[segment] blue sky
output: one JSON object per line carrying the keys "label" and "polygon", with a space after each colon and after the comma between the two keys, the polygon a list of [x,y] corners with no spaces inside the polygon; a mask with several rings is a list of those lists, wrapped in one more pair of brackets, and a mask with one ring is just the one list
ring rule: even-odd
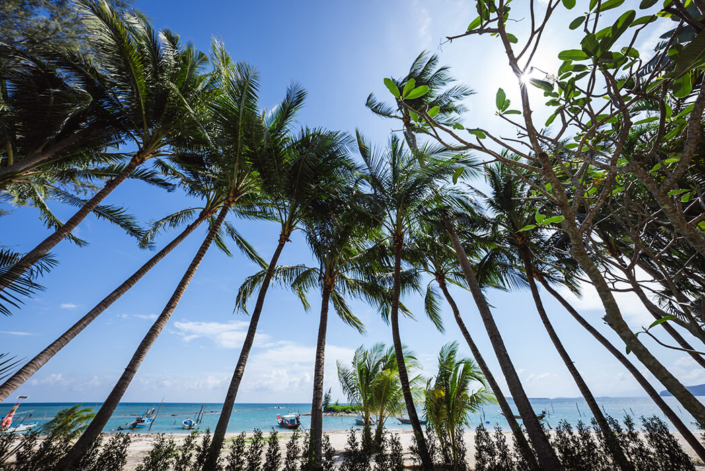
{"label": "blue sky", "polygon": [[[397,125],[377,118],[363,106],[369,92],[388,97],[381,79],[387,76],[403,76],[414,58],[424,49],[440,55],[441,63],[451,65],[454,76],[478,91],[467,103],[466,123],[477,123],[507,137],[517,135],[494,115],[496,89],[503,86],[509,98],[518,103],[516,78],[510,73],[497,43],[490,38],[474,37],[439,46],[444,36],[463,32],[476,15],[468,1],[302,2],[169,1],[143,0],[136,3],[159,28],[171,28],[200,49],[208,50],[212,37],[222,39],[234,58],[257,66],[261,75],[261,103],[269,108],[279,100],[292,80],[300,83],[310,92],[299,124],[352,132],[358,128],[377,145],[383,145]],[[212,247],[164,332],[154,345],[125,396],[124,401],[222,402],[249,318],[233,312],[235,295],[242,280],[258,269],[238,254],[229,259]],[[13,395],[28,394],[31,401],[100,401],[105,398],[141,339],[170,296],[205,234],[200,229],[105,313]],[[61,264],[42,280],[46,288],[12,317],[0,319],[0,350],[28,359],[41,350],[153,255],[141,249],[116,228],[90,217],[80,225],[77,234],[91,243],[82,249],[63,241],[54,251]],[[297,299],[285,290],[270,289],[255,344],[238,398],[240,402],[310,402],[314,353],[320,303],[316,292],[310,294],[312,310],[306,314]],[[578,396],[577,390],[543,330],[528,292],[488,293],[503,336],[530,397]],[[635,381],[552,300],[545,298],[548,311],[574,360],[596,395],[626,396],[643,395]],[[390,329],[370,306],[354,301],[355,312],[366,324],[368,333],[364,338],[335,318],[329,322],[326,385],[333,387],[334,397],[343,400],[335,374],[335,360],[349,362],[356,347],[377,342],[391,343]],[[422,299],[409,298],[404,301],[416,313],[417,321],[402,320],[402,337],[423,363],[426,375],[433,374],[437,352],[444,343],[459,339],[463,351],[467,352],[449,309],[444,305],[447,332],[440,334],[422,314]],[[114,192],[105,203],[124,205],[143,222],[196,203],[177,191],[170,194],[130,181]],[[48,235],[32,208],[15,208],[14,214],[0,218],[2,243],[21,251],[30,249]],[[572,12],[561,11],[553,20],[535,64],[546,71],[557,70],[557,53],[577,39],[565,26],[584,9],[579,6]],[[495,374],[500,372],[470,294],[455,288],[454,293],[467,324]],[[651,345],[663,363],[687,385],[705,382],[705,375],[685,356]],[[275,224],[236,222],[264,258],[270,259],[278,237]],[[599,329],[620,346],[619,340],[601,320],[601,304],[588,288],[582,300],[573,299],[577,308]],[[642,307],[631,295],[619,295],[626,319],[635,329],[650,322]],[[297,234],[282,256],[281,264],[311,263],[304,239]],[[651,48],[668,25],[658,23],[640,41],[642,52]],[[52,204],[57,214],[67,220],[73,209]],[[531,92],[539,118],[544,115],[539,94]],[[527,19],[515,25],[518,38],[527,26]],[[167,234],[157,241],[161,247],[175,234]],[[516,18],[528,17],[520,10]]]}

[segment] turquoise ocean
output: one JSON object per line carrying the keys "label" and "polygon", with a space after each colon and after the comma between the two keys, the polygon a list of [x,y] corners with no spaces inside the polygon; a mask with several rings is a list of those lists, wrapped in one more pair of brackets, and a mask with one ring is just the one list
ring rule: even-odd
{"label": "turquoise ocean", "polygon": [[[236,404],[228,426],[228,432],[250,432],[256,429],[267,431],[276,426],[276,414],[299,413],[310,413],[311,404],[268,403],[264,404]],[[217,403],[164,403],[150,431],[137,429],[136,433],[189,433],[180,426],[186,417],[194,418],[204,405],[206,412],[200,426],[201,430],[215,428],[222,405]],[[536,412],[546,411],[545,421],[554,428],[562,419],[574,425],[581,420],[588,424],[592,416],[583,398],[564,398],[544,399],[539,398],[530,400]],[[620,420],[628,413],[639,423],[638,417],[656,415],[668,422],[660,411],[649,398],[642,397],[626,398],[601,397],[596,399],[604,412]],[[20,407],[14,423],[24,420],[28,423],[42,423],[50,420],[58,410],[72,406],[78,403],[40,403],[24,402]],[[122,403],[118,406],[104,431],[109,432],[134,420],[136,416],[152,408],[160,408],[158,403]],[[473,428],[482,423],[492,427],[498,425],[507,430],[507,424],[496,405],[489,405],[478,413],[471,415],[470,422]],[[354,417],[323,417],[323,427],[329,431],[340,431],[355,427]],[[671,397],[663,398],[692,430],[697,429],[691,416]],[[389,419],[385,427],[392,430],[412,429],[410,425],[402,425],[397,420]],[[11,402],[0,403],[0,417],[4,417],[12,406]],[[301,415],[303,429],[309,429],[310,417]],[[100,403],[82,403],[82,406],[98,410]]]}

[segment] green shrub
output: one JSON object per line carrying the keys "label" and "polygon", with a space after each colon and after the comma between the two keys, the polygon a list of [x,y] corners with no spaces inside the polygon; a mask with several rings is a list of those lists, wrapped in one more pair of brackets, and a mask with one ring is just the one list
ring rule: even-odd
{"label": "green shrub", "polygon": [[173,438],[168,438],[163,434],[157,434],[152,448],[147,454],[143,460],[142,464],[137,466],[136,471],[161,471],[171,469],[173,463],[178,456],[177,446]]}
{"label": "green shrub", "polygon": [[245,471],[246,453],[246,442],[245,438],[246,436],[245,432],[243,432],[235,438],[231,444],[230,451],[227,458],[226,471]]}
{"label": "green shrub", "polygon": [[297,462],[300,452],[300,449],[298,444],[299,434],[295,429],[287,445],[286,450],[286,454],[283,471],[297,471],[298,467]]}
{"label": "green shrub", "polygon": [[279,471],[281,462],[281,452],[278,437],[278,432],[272,429],[268,438],[267,449],[265,457],[265,462],[263,467],[263,471]]}

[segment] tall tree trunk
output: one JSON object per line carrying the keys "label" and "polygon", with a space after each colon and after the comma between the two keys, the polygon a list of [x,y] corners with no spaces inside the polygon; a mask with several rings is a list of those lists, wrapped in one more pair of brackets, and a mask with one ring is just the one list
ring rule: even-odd
{"label": "tall tree trunk", "polygon": [[331,286],[324,285],[322,293],[322,302],[316,351],[311,418],[311,432],[313,439],[313,448],[314,452],[313,461],[315,469],[320,469],[322,461],[322,441],[323,437],[322,426],[322,409],[324,382],[324,374],[325,352],[327,326],[329,305],[329,301],[332,288]]}
{"label": "tall tree trunk", "polygon": [[641,362],[654,376],[684,407],[698,422],[705,423],[705,406],[699,401],[694,396],[679,380],[654,357],[647,347],[641,343],[622,317],[620,310],[609,286],[597,267],[584,248],[576,227],[568,222],[565,226],[571,239],[571,254],[588,276],[598,293],[605,309],[605,321],[619,336]]}
{"label": "tall tree trunk", "polygon": [[538,457],[541,468],[547,470],[563,470],[563,467],[544,432],[540,422],[535,414],[507,351],[500,333],[465,252],[455,230],[448,220],[444,222],[465,277],[481,316],[501,368],[503,372],[512,396],[522,418],[528,434]]}
{"label": "tall tree trunk", "polygon": [[413,400],[400,336],[398,315],[401,286],[401,258],[402,248],[404,241],[403,236],[394,236],[395,259],[394,260],[394,275],[391,308],[391,321],[394,347],[400,381],[407,410],[412,426],[416,440],[419,454],[422,462],[422,469],[425,471],[432,471],[433,465]]}
{"label": "tall tree trunk", "polygon": [[222,409],[213,437],[208,457],[203,469],[207,471],[215,469],[218,460],[234,405],[241,380],[243,376],[248,358],[253,345],[257,328],[267,291],[270,285],[276,265],[290,234],[283,231],[280,235],[277,247],[272,257],[258,295],[254,311],[253,311],[248,329],[234,373],[226,395]]}
{"label": "tall tree trunk", "polygon": [[557,292],[544,280],[540,278],[540,281],[544,287],[554,298],[558,300],[577,322],[586,330],[618,360],[632,375],[648,395],[671,422],[677,430],[691,447],[701,460],[705,461],[705,448],[701,443],[662,398],[656,390],[631,362],[596,329],[583,318],[573,307],[570,303]]}
{"label": "tall tree trunk", "polygon": [[108,181],[102,189],[95,195],[77,212],[62,226],[33,249],[21,258],[16,265],[9,269],[4,283],[0,283],[0,291],[4,290],[9,284],[23,274],[34,264],[67,236],[122,182],[141,164],[145,161],[146,157],[138,153],[132,159],[122,172],[114,178]]}
{"label": "tall tree trunk", "polygon": [[86,430],[67,454],[58,464],[56,470],[65,471],[73,470],[78,460],[93,443],[100,434],[129,386],[143,360],[165,326],[191,281],[230,209],[230,205],[226,204],[221,210],[215,222],[210,228],[198,251],[158,319],[154,323],[139,345],[125,370],[108,397]]}
{"label": "tall tree trunk", "polygon": [[525,271],[533,299],[542,322],[556,350],[567,368],[594,417],[601,431],[611,455],[616,465],[624,471],[633,470],[634,466],[629,462],[616,437],[609,425],[594,397],[563,345],[558,335],[554,329],[547,315],[536,284],[528,247],[524,246],[519,248],[524,266]]}
{"label": "tall tree trunk", "polygon": [[4,401],[7,397],[25,382],[65,346],[79,334],[102,313],[130,289],[144,276],[195,230],[202,222],[208,218],[209,214],[201,213],[196,221],[187,226],[184,231],[173,240],[98,304],[56,340],[21,368],[0,386],[0,402]]}
{"label": "tall tree trunk", "polygon": [[520,426],[514,416],[514,414],[498,384],[477,346],[470,335],[463,320],[460,315],[458,307],[447,288],[446,279],[439,279],[439,285],[447,301],[450,305],[459,328],[469,347],[479,367],[483,373],[498,402],[499,406],[511,429],[524,459],[529,465],[531,470],[540,470],[532,450],[524,435]]}

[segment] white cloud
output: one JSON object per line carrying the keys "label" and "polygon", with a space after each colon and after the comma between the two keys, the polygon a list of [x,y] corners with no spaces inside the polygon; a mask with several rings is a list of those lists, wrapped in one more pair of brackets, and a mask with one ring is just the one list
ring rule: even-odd
{"label": "white cloud", "polygon": [[139,319],[146,320],[155,320],[159,317],[157,315],[152,313],[153,314],[145,314],[147,315],[141,314],[135,314],[134,317]]}
{"label": "white cloud", "polygon": [[19,331],[0,331],[0,334],[10,335],[19,336],[30,336],[35,335],[37,334],[27,332]]}
{"label": "white cloud", "polygon": [[[207,338],[213,341],[215,345],[221,348],[234,349],[240,348],[246,336],[246,330],[249,325],[249,322],[239,321],[232,321],[227,323],[211,322],[175,322],[174,327],[178,330],[174,333],[183,337],[186,342],[190,341],[197,338]],[[263,334],[256,334],[255,341],[259,343],[268,341],[269,337]]]}
{"label": "white cloud", "polygon": [[75,309],[80,306],[72,303],[64,303],[59,306],[63,309]]}
{"label": "white cloud", "polygon": [[61,374],[54,373],[42,379],[33,379],[31,382],[32,385],[55,385],[68,382]]}

